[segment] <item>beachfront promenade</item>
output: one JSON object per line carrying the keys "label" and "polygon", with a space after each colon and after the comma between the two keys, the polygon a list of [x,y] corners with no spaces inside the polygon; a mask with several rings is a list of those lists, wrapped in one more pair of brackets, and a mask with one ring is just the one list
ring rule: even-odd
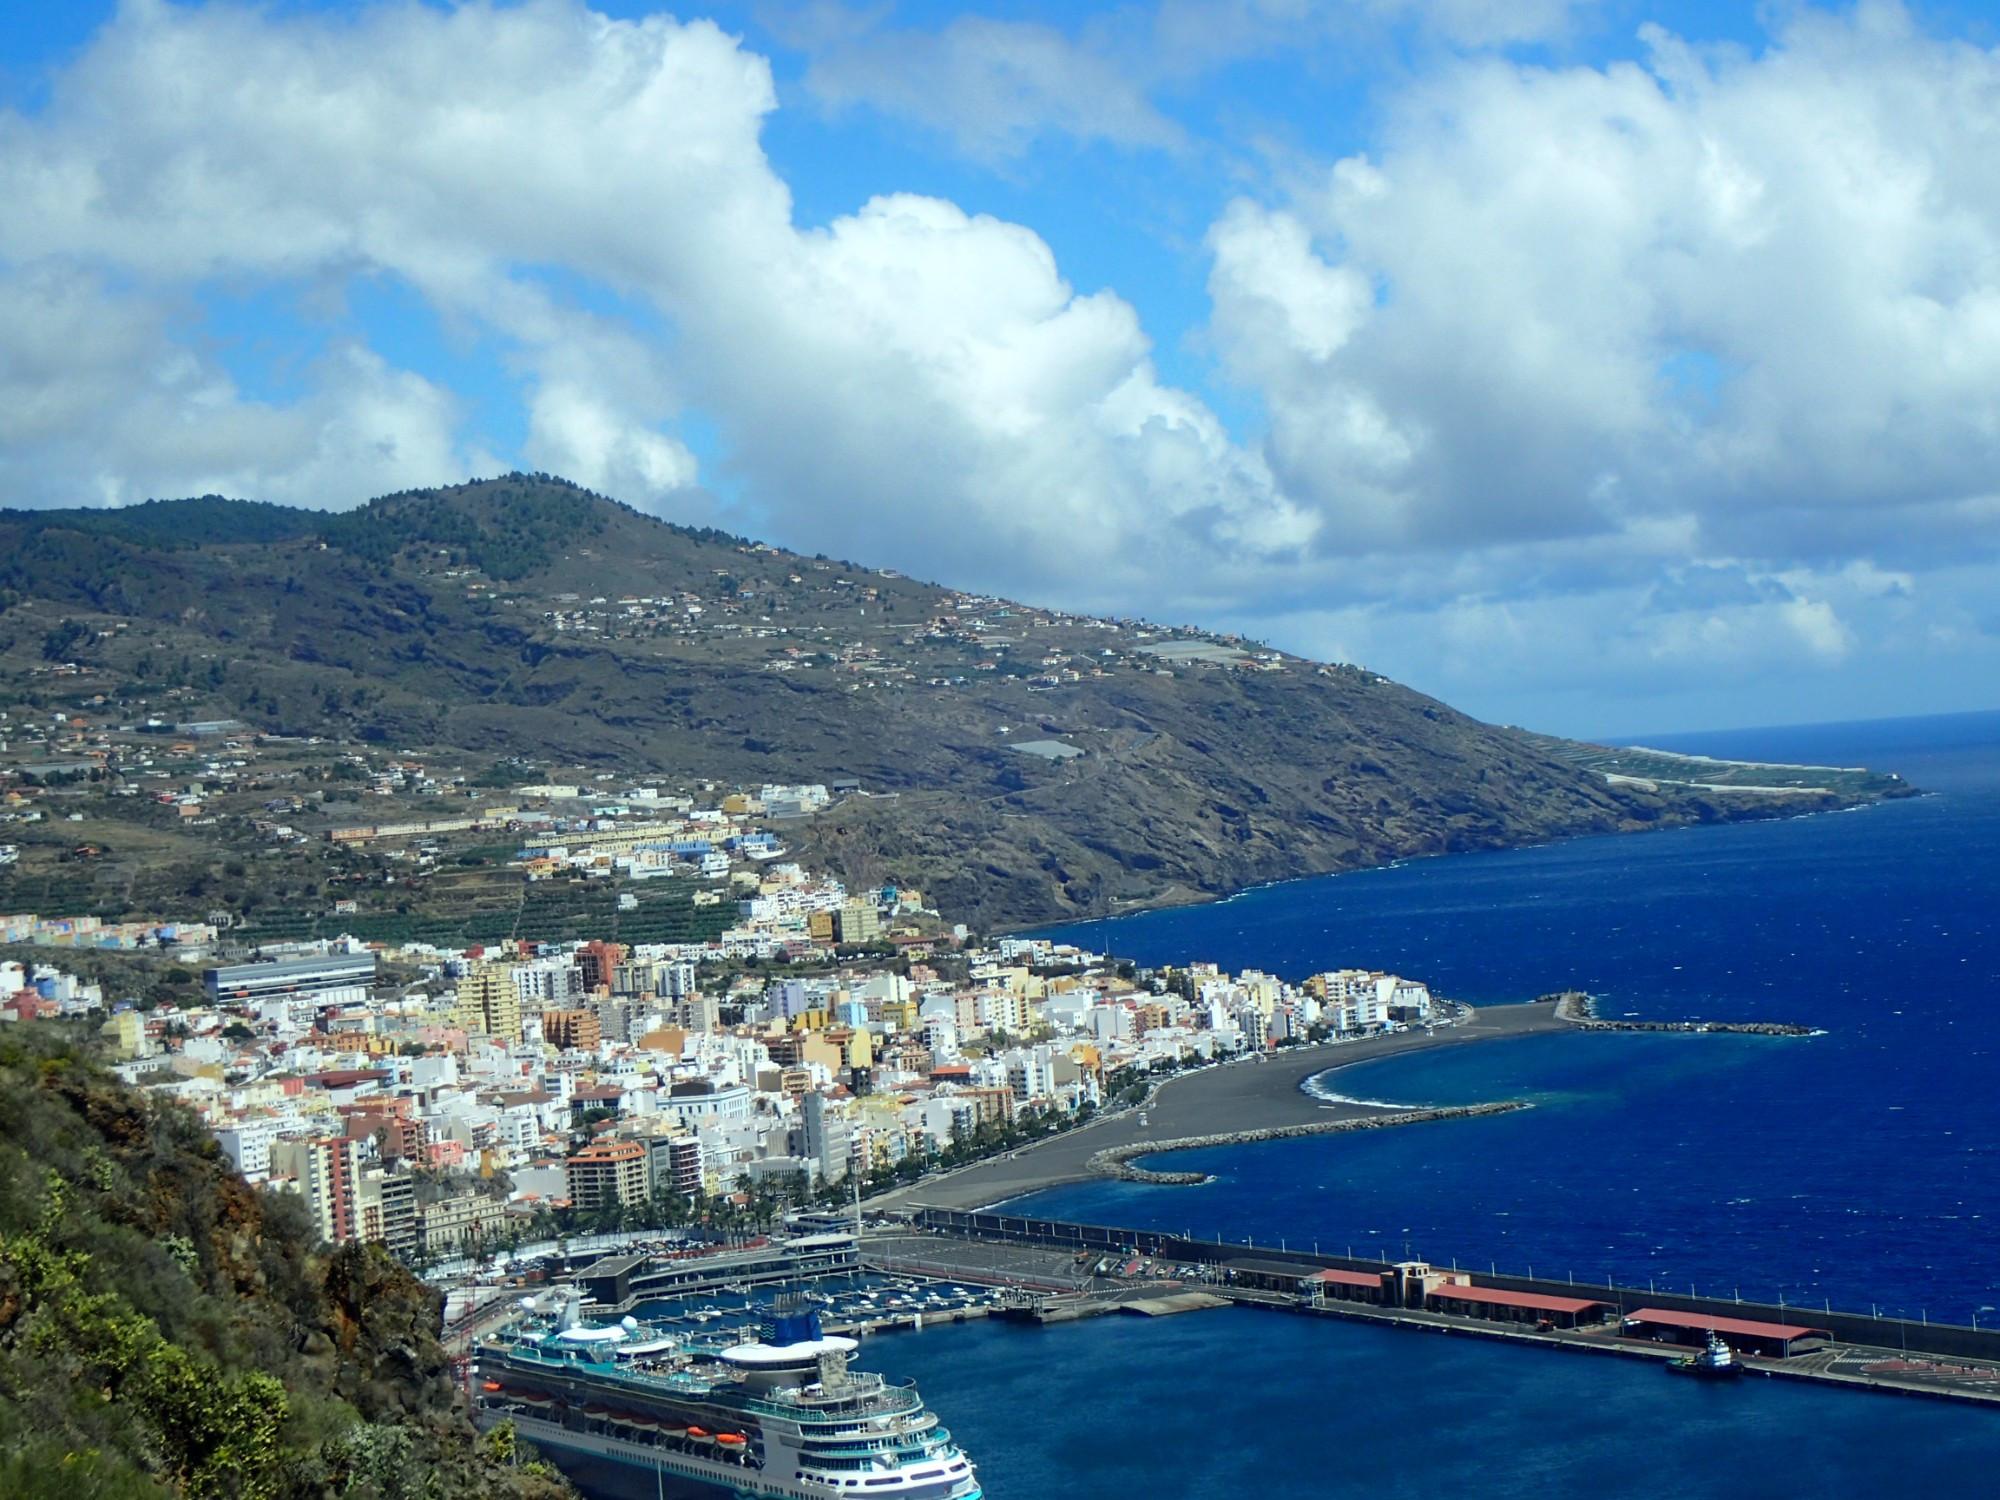
{"label": "beachfront promenade", "polygon": [[1065,1134],[875,1198],[869,1207],[907,1211],[923,1208],[970,1209],[984,1207],[1052,1186],[1103,1175],[1092,1157],[1119,1156],[1150,1143],[1249,1132],[1278,1132],[1396,1113],[1396,1107],[1328,1103],[1302,1091],[1305,1080],[1333,1068],[1412,1051],[1575,1029],[1557,1014],[1553,1002],[1481,1008],[1456,1024],[1340,1043],[1293,1048],[1198,1070],[1163,1082],[1143,1109],[1124,1109]]}

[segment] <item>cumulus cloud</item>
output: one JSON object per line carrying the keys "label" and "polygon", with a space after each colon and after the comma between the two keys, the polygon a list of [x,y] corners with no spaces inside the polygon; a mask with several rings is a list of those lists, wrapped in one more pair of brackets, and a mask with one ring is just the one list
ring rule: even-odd
{"label": "cumulus cloud", "polygon": [[[1974,650],[2000,528],[2000,59],[1919,33],[1898,10],[1800,14],[1764,54],[1702,53],[1654,31],[1643,63],[1559,67],[1447,52],[1386,96],[1379,140],[1295,185],[1231,203],[1210,228],[1211,345],[1264,421],[1234,434],[1198,395],[1163,381],[1134,307],[1110,290],[1080,295],[1034,230],[921,195],[888,193],[806,229],[760,141],[777,96],[767,63],[707,21],[612,21],[572,1],[369,8],[350,18],[131,0],[31,113],[0,119],[0,471],[15,498],[61,504],[213,489],[326,504],[523,460],[666,511],[711,504],[701,484],[727,479],[737,525],[781,540],[1055,601],[1232,622],[1450,688],[1597,680],[1679,691],[1718,680],[1848,671],[1886,651]],[[332,345],[285,400],[244,392],[203,335],[205,289],[277,287],[330,304],[364,279],[396,283],[498,352],[526,413],[520,453],[473,452],[454,393],[353,340]],[[920,93],[972,100],[996,151],[1049,129],[1131,144],[1175,144],[1142,84],[1196,66],[1197,14],[1172,3],[1142,17],[1153,72],[1119,73],[1121,34],[1093,32],[1066,52],[1050,34],[969,21],[904,59]],[[1214,56],[1296,27],[1385,18],[1470,47],[1560,29],[1575,8],[1248,1],[1209,9]],[[718,436],[699,463],[681,424],[691,413]]]}
{"label": "cumulus cloud", "polygon": [[862,103],[941,132],[965,153],[984,160],[1015,156],[1052,135],[1143,148],[1177,147],[1185,141],[1184,132],[1148,99],[1145,83],[1101,40],[1077,40],[1046,24],[964,15],[933,32],[879,25],[879,14],[820,8],[810,13],[810,25],[794,24],[787,30],[812,53],[805,86],[824,104],[838,109]]}
{"label": "cumulus cloud", "polygon": [[1211,233],[1217,338],[1237,376],[1263,394],[1271,415],[1268,455],[1283,489],[1326,510],[1338,533],[1423,547],[1620,530],[1648,517],[1686,515],[1699,523],[1698,548],[1788,556],[1812,554],[1821,527],[1840,527],[1845,545],[1903,546],[1901,511],[1946,508],[1953,545],[1962,545],[1968,518],[1990,516],[2000,466],[2000,189],[1986,166],[2000,129],[2000,59],[1922,36],[1899,12],[1865,8],[1850,20],[1804,13],[1764,58],[1699,54],[1653,31],[1651,65],[1549,70],[1484,59],[1456,66],[1401,97],[1379,153],[1343,161],[1290,204],[1237,203]]}
{"label": "cumulus cloud", "polygon": [[[413,288],[442,316],[493,332],[527,390],[527,457],[643,503],[670,504],[699,474],[672,422],[691,402],[718,426],[758,522],[792,540],[1026,585],[1141,575],[1182,542],[1249,557],[1296,549],[1313,528],[1200,401],[1159,381],[1134,309],[1113,294],[1077,295],[1036,233],[932,198],[890,194],[818,230],[800,230],[758,138],[775,98],[767,65],[709,22],[613,21],[561,0],[506,7],[385,6],[344,21],[135,0],[61,81],[44,115],[0,121],[0,174],[15,208],[0,225],[0,255],[24,274],[77,277],[101,265],[149,293],[159,358],[195,361],[168,398],[190,426],[215,405],[222,378],[166,335],[156,308],[217,276],[288,285],[389,277]],[[371,409],[359,403],[339,421],[301,405],[258,441],[224,421],[208,428],[259,494],[292,488],[325,444]],[[458,466],[440,445],[385,425],[378,448],[444,479]],[[356,468],[353,494],[380,466]]]}

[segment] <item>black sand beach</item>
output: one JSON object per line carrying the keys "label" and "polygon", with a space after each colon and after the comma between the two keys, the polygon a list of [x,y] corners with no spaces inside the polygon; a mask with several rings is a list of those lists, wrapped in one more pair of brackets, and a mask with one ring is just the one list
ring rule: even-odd
{"label": "black sand beach", "polygon": [[1055,1185],[1098,1176],[1090,1158],[1117,1148],[1230,1133],[1276,1131],[1396,1112],[1393,1107],[1330,1103],[1303,1092],[1304,1081],[1331,1068],[1405,1052],[1570,1029],[1572,1024],[1557,1017],[1552,1002],[1480,1008],[1465,1021],[1428,1032],[1421,1030],[1349,1042],[1291,1049],[1201,1070],[1163,1083],[1144,1111],[1124,1110],[1072,1132],[870,1200],[871,1208],[904,1210],[925,1207],[964,1209],[985,1207]]}

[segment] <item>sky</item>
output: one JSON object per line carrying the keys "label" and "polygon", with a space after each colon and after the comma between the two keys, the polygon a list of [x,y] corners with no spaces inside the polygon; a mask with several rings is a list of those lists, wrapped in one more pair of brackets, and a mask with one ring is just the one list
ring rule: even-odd
{"label": "sky", "polygon": [[1184,0],[967,6],[875,0],[778,0],[667,12],[632,3],[14,3],[0,32],[0,505],[109,505],[206,492],[337,509],[395,490],[520,469],[558,473],[654,514],[1043,604],[1237,631],[1319,659],[1358,662],[1488,719],[1589,736],[2000,707],[2000,7],[1554,0]]}

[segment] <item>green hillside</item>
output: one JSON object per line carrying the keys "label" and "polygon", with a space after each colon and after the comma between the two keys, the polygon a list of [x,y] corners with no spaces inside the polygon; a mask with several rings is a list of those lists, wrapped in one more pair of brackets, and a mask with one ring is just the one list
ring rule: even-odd
{"label": "green hillside", "polygon": [[570,1493],[560,1478],[475,1435],[439,1337],[440,1299],[375,1247],[315,1248],[296,1199],[254,1191],[231,1169],[193,1115],[139,1096],[93,1066],[51,1022],[10,1026],[0,1037],[0,1496],[23,1500],[558,1500]]}
{"label": "green hillside", "polygon": [[922,887],[955,919],[991,926],[1088,916],[1404,857],[1712,819],[1783,814],[1827,800],[1611,779],[1543,738],[1484,724],[1355,665],[1318,664],[1211,633],[1065,615],[659,521],[547,475],[390,496],[335,515],[202,498],[113,511],[0,512],[0,692],[30,712],[80,707],[101,718],[238,718],[255,730],[471,763],[525,762],[519,777],[611,774],[740,785],[853,778],[869,793],[784,834],[787,843],[858,881],[893,878]]}

